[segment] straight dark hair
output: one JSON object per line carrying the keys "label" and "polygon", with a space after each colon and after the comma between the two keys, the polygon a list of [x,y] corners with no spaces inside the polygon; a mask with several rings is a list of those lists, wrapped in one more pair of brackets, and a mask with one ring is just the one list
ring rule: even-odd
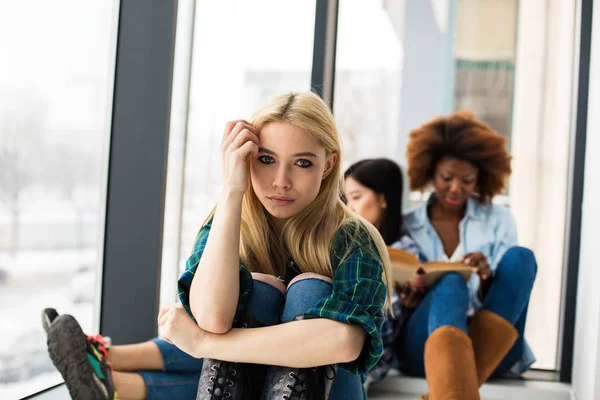
{"label": "straight dark hair", "polygon": [[372,190],[377,194],[383,194],[387,204],[379,230],[386,244],[389,245],[400,239],[403,220],[402,215],[403,178],[401,169],[399,165],[393,161],[385,158],[378,158],[376,159],[367,159],[356,162],[347,169],[344,174],[344,180],[350,176],[360,184]]}

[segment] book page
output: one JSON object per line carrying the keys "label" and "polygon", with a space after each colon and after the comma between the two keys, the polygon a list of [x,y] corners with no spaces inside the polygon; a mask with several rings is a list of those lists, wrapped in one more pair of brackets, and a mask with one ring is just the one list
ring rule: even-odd
{"label": "book page", "polygon": [[417,268],[421,265],[420,261],[413,255],[406,251],[394,248],[388,246],[387,248],[390,259],[393,265],[403,266],[407,266]]}
{"label": "book page", "polygon": [[434,285],[443,275],[449,272],[455,272],[459,274],[467,283],[471,277],[472,271],[471,267],[459,262],[448,262],[432,261],[424,264],[424,267],[427,273],[425,280],[425,286],[430,287]]}

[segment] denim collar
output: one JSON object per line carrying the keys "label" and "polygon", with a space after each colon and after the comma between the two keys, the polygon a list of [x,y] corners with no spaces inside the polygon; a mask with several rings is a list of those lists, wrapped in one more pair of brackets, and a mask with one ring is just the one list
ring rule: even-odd
{"label": "denim collar", "polygon": [[[426,203],[422,204],[412,211],[414,218],[411,219],[410,224],[412,228],[422,228],[429,220],[427,213],[427,208],[437,200],[437,195],[433,192],[429,197]],[[473,197],[469,197],[467,200],[467,204],[465,216],[463,220],[468,219],[483,220],[485,212],[489,205],[483,205],[479,203],[477,199]]]}

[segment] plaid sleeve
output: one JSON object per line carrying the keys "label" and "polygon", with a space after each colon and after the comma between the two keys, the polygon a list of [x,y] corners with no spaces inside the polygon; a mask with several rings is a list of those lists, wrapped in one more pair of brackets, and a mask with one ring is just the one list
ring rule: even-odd
{"label": "plaid sleeve", "polygon": [[[212,217],[201,229],[195,242],[192,254],[187,260],[185,270],[178,281],[178,296],[181,303],[191,318],[195,320],[189,305],[189,297],[192,281],[206,245],[209,235],[212,223]],[[245,309],[247,302],[253,283],[252,276],[240,261],[239,272],[240,287],[238,304],[234,320],[235,324]]]}
{"label": "plaid sleeve", "polygon": [[395,290],[393,290],[391,296],[391,301],[393,317],[390,312],[385,313],[381,330],[381,334],[383,345],[383,352],[382,356],[375,366],[368,372],[368,380],[371,382],[377,382],[381,380],[386,376],[390,369],[394,367],[396,363],[396,358],[394,348],[394,344],[400,335],[401,329],[406,319],[408,310],[401,306],[400,300]]}
{"label": "plaid sleeve", "polygon": [[[381,332],[383,317],[382,309],[386,300],[386,286],[382,279],[383,267],[372,239],[369,235],[367,240],[344,241],[351,247],[349,252],[347,247],[337,250],[337,254],[348,253],[346,257],[341,258],[335,257],[331,258],[340,262],[334,264],[333,288],[331,295],[320,300],[304,314],[305,318],[326,318],[345,323],[361,325],[368,335],[363,349],[359,358],[352,362],[338,365],[354,374],[364,374],[375,366],[383,352],[383,346]],[[364,230],[362,236],[369,234]]]}

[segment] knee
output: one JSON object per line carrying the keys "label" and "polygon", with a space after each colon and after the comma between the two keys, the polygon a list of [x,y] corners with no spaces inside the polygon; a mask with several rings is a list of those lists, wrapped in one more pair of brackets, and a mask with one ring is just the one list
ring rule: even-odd
{"label": "knee", "polygon": [[286,294],[286,298],[281,320],[283,322],[288,322],[298,318],[298,316],[302,316],[308,310],[315,306],[317,302],[331,295],[332,291],[331,279],[321,275],[312,273],[302,273],[290,281]]}
{"label": "knee", "polygon": [[438,299],[434,301],[446,301],[441,299],[452,298],[452,302],[456,303],[462,300],[466,306],[468,302],[468,292],[467,283],[462,276],[457,273],[445,273],[433,287],[431,291],[432,298]]}
{"label": "knee", "polygon": [[455,290],[460,290],[464,289],[466,293],[467,287],[466,282],[462,276],[454,272],[450,272],[452,273],[447,273],[442,276],[434,287],[437,288],[447,288],[449,287],[457,289]]}
{"label": "knee", "polygon": [[253,280],[262,282],[273,287],[277,289],[284,295],[286,290],[285,286],[282,281],[272,275],[254,272],[250,275],[252,275]]}
{"label": "knee", "polygon": [[525,247],[515,246],[508,249],[502,258],[499,267],[505,270],[510,270],[511,275],[521,277],[522,279],[526,279],[532,282],[535,280],[537,273],[537,263],[533,251]]}
{"label": "knee", "polygon": [[332,279],[323,275],[318,274],[314,273],[301,273],[294,278],[289,282],[288,287],[288,291],[290,287],[296,283],[308,280],[309,279],[314,279],[322,281],[327,283],[330,284],[332,283]]}

